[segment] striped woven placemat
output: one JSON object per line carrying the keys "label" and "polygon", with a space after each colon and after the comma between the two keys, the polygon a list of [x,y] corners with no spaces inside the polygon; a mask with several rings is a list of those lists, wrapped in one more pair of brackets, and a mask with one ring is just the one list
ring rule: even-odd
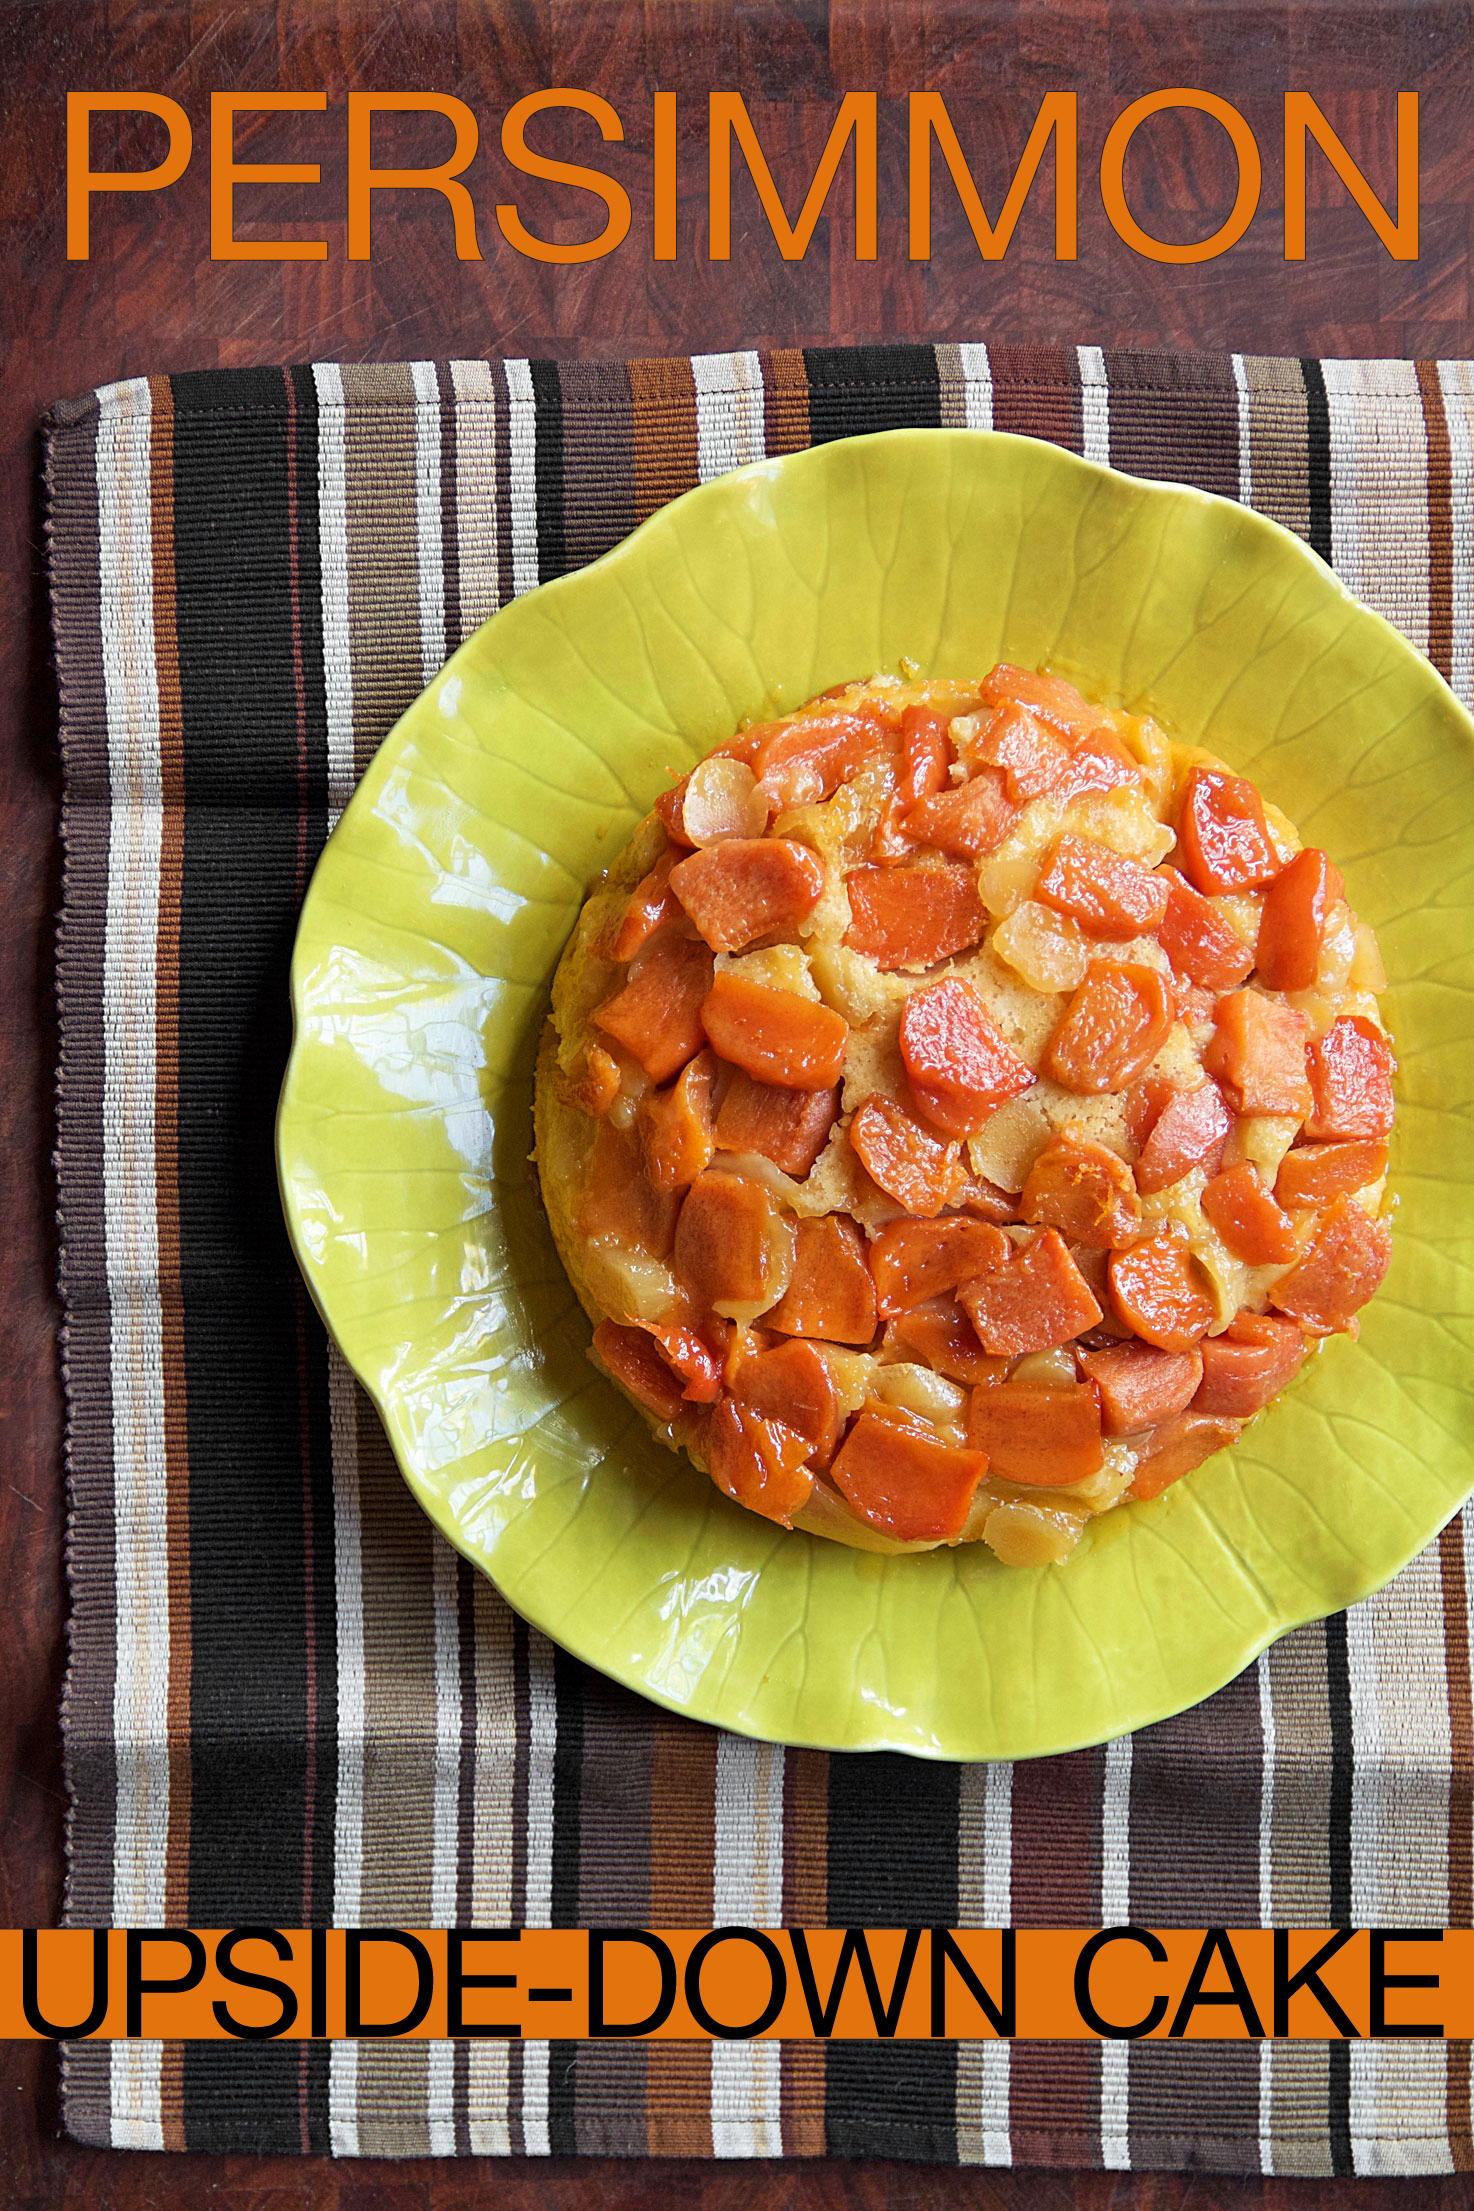
{"label": "striped woven placemat", "polygon": [[[72,1655],[64,1719],[71,1801],[70,1924],[1091,1924],[1470,1924],[1472,1732],[1467,1514],[1376,1599],[1289,1638],[1199,1710],[1104,1748],[1009,1769],[783,1752],[668,1717],[562,1657],[431,1533],[398,1477],[373,1414],[325,1342],[288,1251],[275,1190],[271,1122],[288,1040],[287,965],[298,902],[329,825],[383,734],[462,637],[509,596],[598,555],[679,490],[763,453],[898,424],[995,425],[1248,501],[1303,535],[1470,698],[1474,629],[1474,374],[1469,367],[945,346],[587,365],[508,361],[227,372],[124,382],[57,409],[49,426],[50,542],[66,775],[60,1143],[71,1499]],[[854,2155],[1116,2167],[1200,2165],[1288,2173],[1443,2170],[1472,2163],[1468,2045],[628,2045],[75,2045],[63,2071],[66,2126],[89,2143],[193,2149]]]}

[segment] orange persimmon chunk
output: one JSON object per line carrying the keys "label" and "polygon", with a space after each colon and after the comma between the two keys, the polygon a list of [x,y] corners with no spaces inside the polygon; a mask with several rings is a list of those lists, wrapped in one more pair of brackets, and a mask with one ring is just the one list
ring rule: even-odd
{"label": "orange persimmon chunk", "polygon": [[875,960],[882,969],[929,966],[982,940],[988,919],[979,900],[975,870],[967,866],[944,864],[898,868],[866,867],[854,870],[846,880],[852,919],[844,941],[851,948]]}
{"label": "orange persimmon chunk", "polygon": [[772,1160],[783,1172],[800,1179],[808,1174],[828,1141],[840,1105],[837,1085],[799,1091],[758,1080],[736,1067],[716,1118],[716,1143],[727,1151],[759,1154]]}
{"label": "orange persimmon chunk", "polygon": [[764,1326],[786,1335],[854,1345],[869,1344],[877,1326],[877,1298],[860,1231],[846,1215],[827,1215],[798,1222],[796,1255],[792,1275],[783,1298],[764,1318]]}
{"label": "orange persimmon chunk", "polygon": [[1124,1251],[1112,1252],[1107,1265],[1111,1298],[1123,1323],[1146,1342],[1171,1352],[1188,1352],[1198,1344],[1215,1317],[1215,1306],[1199,1266],[1184,1239],[1163,1230]]}
{"label": "orange persimmon chunk", "polygon": [[974,987],[956,977],[913,991],[905,1003],[899,1034],[901,1055],[917,1102],[926,1117],[949,1134],[962,1136],[980,1127],[995,1109],[1032,1087],[1037,1077],[1004,1038]]}
{"label": "orange persimmon chunk", "polygon": [[636,1118],[645,1171],[656,1190],[673,1191],[687,1187],[709,1166],[715,1146],[711,1097],[716,1064],[710,1051],[703,1051],[690,1061],[671,1085],[651,1091],[641,1100]]}
{"label": "orange persimmon chunk", "polygon": [[1140,1225],[1141,1207],[1132,1170],[1115,1154],[1069,1127],[1053,1136],[1036,1158],[1023,1187],[1018,1207],[1023,1220],[1056,1229],[1067,1242],[1103,1250],[1130,1240]]}
{"label": "orange persimmon chunk", "polygon": [[1239,1419],[1248,1418],[1268,1404],[1298,1370],[1306,1354],[1306,1339],[1293,1321],[1241,1311],[1223,1335],[1205,1338],[1201,1346],[1203,1372],[1201,1385],[1192,1403],[1196,1412]]}
{"label": "orange persimmon chunk", "polygon": [[1306,1135],[1316,1139],[1386,1139],[1393,1123],[1392,1076],[1394,1065],[1389,1043],[1373,1023],[1360,1015],[1341,1017],[1308,1048],[1308,1070],[1312,1104],[1306,1123]]}
{"label": "orange persimmon chunk", "polygon": [[1057,838],[1047,852],[1032,896],[1075,920],[1089,935],[1125,939],[1156,931],[1168,904],[1168,884],[1142,864],[1093,839],[1067,833]]}
{"label": "orange persimmon chunk", "polygon": [[1264,900],[1256,956],[1260,977],[1270,989],[1288,992],[1310,989],[1316,982],[1326,922],[1332,904],[1344,895],[1341,876],[1322,850],[1307,847],[1289,861],[1271,885]]}
{"label": "orange persimmon chunk", "polygon": [[1005,771],[985,766],[962,784],[923,799],[906,812],[901,825],[908,836],[956,858],[981,858],[998,849],[1010,832],[1021,810],[1007,794]]}
{"label": "orange persimmon chunk", "polygon": [[637,1327],[627,1327],[605,1319],[594,1329],[593,1348],[601,1362],[620,1384],[659,1420],[668,1424],[682,1417],[688,1409],[681,1380],[662,1356],[651,1335]]}
{"label": "orange persimmon chunk", "polygon": [[1251,1266],[1282,1263],[1292,1258],[1298,1246],[1293,1222],[1266,1187],[1252,1165],[1242,1162],[1213,1176],[1202,1191],[1202,1209],[1228,1251],[1236,1258]]}
{"label": "orange persimmon chunk", "polygon": [[1172,1004],[1163,976],[1155,969],[1130,963],[1092,960],[1049,1044],[1044,1070],[1075,1095],[1097,1095],[1122,1089],[1142,1075],[1168,1036],[1172,1023]]}
{"label": "orange persimmon chunk", "polygon": [[612,945],[612,957],[617,961],[629,961],[660,928],[678,917],[679,910],[670,892],[669,880],[672,869],[680,855],[678,850],[668,847],[652,869],[637,885],[627,903]]}
{"label": "orange persimmon chunk", "polygon": [[945,1542],[959,1537],[988,1462],[982,1451],[943,1445],[927,1425],[869,1409],[859,1415],[832,1466],[832,1478],[858,1517],[896,1540]]}
{"label": "orange persimmon chunk", "polygon": [[1008,1262],[1011,1246],[999,1228],[981,1220],[953,1217],[940,1220],[906,1220],[887,1223],[872,1243],[869,1254],[871,1271],[878,1290],[882,1317],[889,1318]]}
{"label": "orange persimmon chunk", "polygon": [[814,1473],[807,1463],[811,1448],[808,1438],[778,1421],[765,1418],[756,1409],[728,1395],[717,1401],[707,1426],[704,1447],[708,1472],[715,1486],[739,1504],[787,1528],[813,1491]]}
{"label": "orange persimmon chunk", "polygon": [[1070,759],[1068,744],[1055,730],[1016,703],[1006,701],[999,705],[982,729],[965,747],[970,760],[1005,770],[1007,797],[1021,803],[1048,793],[1061,780]]}
{"label": "orange persimmon chunk", "polygon": [[1057,1231],[1046,1228],[1022,1247],[1015,1247],[1005,1265],[959,1286],[958,1299],[971,1317],[985,1351],[998,1356],[1017,1357],[1062,1345],[1102,1320],[1102,1309]]}
{"label": "orange persimmon chunk", "polygon": [[694,1182],[684,1198],[676,1226],[672,1255],[675,1274],[701,1313],[719,1305],[761,1306],[771,1294],[774,1241],[778,1232],[777,1208],[769,1191],[758,1181],[734,1174],[707,1171]]}
{"label": "orange persimmon chunk", "polygon": [[590,1040],[581,1047],[562,1078],[565,1092],[571,1102],[591,1118],[600,1119],[607,1115],[620,1088],[620,1072],[617,1063],[607,1051]]}
{"label": "orange persimmon chunk", "polygon": [[630,1324],[649,1336],[682,1388],[683,1397],[689,1402],[703,1404],[714,1402],[720,1393],[722,1372],[720,1363],[709,1346],[694,1330],[682,1325],[640,1320]]}
{"label": "orange persimmon chunk", "polygon": [[1220,769],[1197,767],[1189,776],[1178,817],[1177,834],[1184,872],[1199,893],[1217,894],[1261,887],[1273,881],[1284,865],[1268,831],[1260,796],[1251,784]]}
{"label": "orange persimmon chunk", "polygon": [[1219,999],[1214,1033],[1203,1056],[1204,1069],[1220,1082],[1233,1109],[1240,1114],[1305,1117],[1311,1106],[1311,1087],[1306,1068],[1306,1023],[1304,1015],[1284,1001],[1247,988]]}
{"label": "orange persimmon chunk", "polygon": [[1138,1465],[1129,1495],[1140,1502],[1154,1497],[1238,1438],[1240,1422],[1190,1409],[1155,1431],[1149,1452]]}
{"label": "orange persimmon chunk", "polygon": [[1067,805],[1080,796],[1109,791],[1139,778],[1140,768],[1125,746],[1110,729],[1102,725],[1082,738],[1074,747],[1062,778],[1052,794],[1058,803]]}
{"label": "orange persimmon chunk", "polygon": [[721,1057],[739,1066],[756,1080],[796,1090],[811,1090],[835,1084],[842,1070],[849,1031],[842,1014],[797,992],[768,987],[730,971],[716,976],[700,1008],[700,1021],[707,1039]]}
{"label": "orange persimmon chunk", "polygon": [[883,721],[875,714],[838,710],[806,715],[747,735],[759,785],[777,812],[826,800],[865,762],[888,748],[889,738]]}
{"label": "orange persimmon chunk", "polygon": [[1171,1092],[1151,1122],[1135,1170],[1137,1188],[1144,1194],[1152,1194],[1171,1185],[1199,1167],[1216,1173],[1233,1122],[1216,1085],[1210,1078],[1192,1090]]}
{"label": "orange persimmon chunk", "polygon": [[592,1013],[592,1022],[627,1050],[657,1084],[676,1074],[700,1050],[705,1039],[700,1016],[712,984],[714,958],[706,945],[686,937],[662,934],[655,938],[631,966],[625,985]]}
{"label": "orange persimmon chunk", "polygon": [[1338,1196],[1351,1194],[1380,1179],[1387,1169],[1388,1147],[1385,1141],[1345,1140],[1295,1146],[1281,1161],[1275,1186],[1275,1197],[1282,1206],[1292,1209],[1320,1208]]}
{"label": "orange persimmon chunk", "polygon": [[1354,1316],[1380,1285],[1391,1259],[1391,1235],[1384,1224],[1370,1217],[1350,1196],[1336,1199],[1320,1220],[1312,1240],[1295,1263],[1268,1291],[1271,1303],[1316,1333],[1349,1332]]}
{"label": "orange persimmon chunk", "polygon": [[1243,984],[1254,966],[1255,953],[1208,898],[1191,888],[1175,870],[1163,867],[1157,874],[1168,886],[1167,907],[1156,935],[1175,972],[1197,986],[1216,994]]}
{"label": "orange persimmon chunk", "polygon": [[1052,1388],[1009,1382],[995,1388],[977,1390],[971,1400],[968,1429],[969,1441],[986,1453],[993,1473],[1015,1483],[1040,1486],[1059,1486],[1085,1480],[1103,1464],[1101,1405],[1095,1384],[1089,1382]]}
{"label": "orange persimmon chunk", "polygon": [[937,1297],[897,1315],[887,1328],[886,1345],[931,1366],[937,1373],[967,1386],[994,1386],[1006,1379],[1008,1360],[985,1353],[969,1317],[952,1298]]}
{"label": "orange persimmon chunk", "polygon": [[982,683],[980,695],[986,704],[997,705],[1010,701],[1028,709],[1033,715],[1053,725],[1071,739],[1079,739],[1100,729],[1106,721],[1102,710],[1086,701],[1078,689],[1062,678],[1004,663],[997,663]]}
{"label": "orange persimmon chunk", "polygon": [[612,1240],[662,1259],[670,1253],[676,1224],[677,1200],[673,1194],[656,1190],[642,1170],[641,1152],[633,1132],[625,1132],[606,1119],[599,1123],[589,1162],[579,1221],[581,1235],[592,1241]]}
{"label": "orange persimmon chunk", "polygon": [[1078,1354],[1079,1365],[1100,1390],[1103,1431],[1109,1436],[1137,1433],[1157,1426],[1183,1412],[1193,1400],[1203,1376],[1203,1361],[1197,1349],[1174,1354],[1143,1342],[1130,1341]]}
{"label": "orange persimmon chunk", "polygon": [[790,928],[810,914],[824,891],[824,865],[808,846],[787,838],[728,838],[682,859],[669,873],[670,888],[706,943],[716,952],[737,953],[772,931]]}
{"label": "orange persimmon chunk", "polygon": [[854,1153],[877,1186],[917,1218],[931,1218],[953,1203],[966,1178],[956,1141],[945,1142],[923,1127],[888,1095],[876,1094],[864,1100],[849,1123],[848,1138]]}
{"label": "orange persimmon chunk", "polygon": [[766,1420],[776,1421],[806,1438],[813,1458],[821,1465],[828,1463],[839,1440],[844,1418],[835,1386],[824,1358],[808,1343],[794,1338],[740,1359],[731,1378],[731,1394]]}
{"label": "orange persimmon chunk", "polygon": [[871,851],[871,860],[881,864],[902,859],[912,850],[912,841],[902,826],[903,818],[914,805],[946,787],[950,761],[949,716],[929,706],[914,704],[905,709],[902,716],[901,751],[895,786],[881,813]]}

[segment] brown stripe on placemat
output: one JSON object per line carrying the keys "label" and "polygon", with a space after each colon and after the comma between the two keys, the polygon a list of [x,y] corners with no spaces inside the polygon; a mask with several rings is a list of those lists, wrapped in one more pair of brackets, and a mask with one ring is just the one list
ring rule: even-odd
{"label": "brown stripe on placemat", "polygon": [[[645,513],[664,502],[660,493],[641,492],[641,476],[651,474],[648,452],[636,446],[642,436],[648,448],[660,444],[658,424],[638,425],[632,370],[619,363],[570,363],[559,365],[559,380],[563,395],[563,438],[565,553],[568,568],[576,568],[603,554],[628,535]],[[694,396],[691,419],[692,472],[694,481]]]}
{"label": "brown stripe on placemat", "polygon": [[498,494],[497,463],[498,417],[504,415],[488,363],[458,360],[450,364],[451,403],[454,413],[454,501],[457,589],[454,607],[447,597],[448,644],[456,645],[492,615],[503,601],[499,562],[505,528]]}
{"label": "brown stripe on placemat", "polygon": [[356,772],[361,775],[387,731],[422,688],[424,679],[419,636],[419,567],[415,496],[416,438],[413,386],[409,368],[379,364],[371,367],[343,366],[345,470],[348,523],[348,590]]}
{"label": "brown stripe on placemat", "polygon": [[1083,451],[1083,417],[1080,397],[1078,361],[1073,350],[1052,346],[996,346],[988,348],[993,384],[993,428],[997,431],[1042,438],[1078,453]]}
{"label": "brown stripe on placemat", "polygon": [[1142,477],[1186,482],[1208,492],[1236,500],[1239,491],[1238,402],[1231,362],[1223,355],[1112,351],[1104,355],[1110,393],[1111,465]]}
{"label": "brown stripe on placemat", "polygon": [[[1446,1525],[1438,1538],[1444,1648],[1451,1743],[1451,1768],[1449,1801],[1447,1925],[1466,1928],[1474,1923],[1474,1699],[1471,1695],[1470,1611],[1467,1572],[1467,1507]],[[1447,2116],[1451,2151],[1457,2170],[1474,2169],[1474,2110],[1471,2106],[1470,2044],[1465,2040],[1448,2043]]]}
{"label": "brown stripe on placemat", "polygon": [[808,375],[801,349],[778,349],[762,356],[764,395],[764,434],[768,454],[772,457],[806,449],[810,441]]}
{"label": "brown stripe on placemat", "polygon": [[[649,1905],[651,1926],[678,1928],[710,1926],[713,1922],[714,1805],[717,1736],[714,1731],[656,1711],[651,1754]],[[646,2120],[650,2154],[710,2156],[712,2150],[710,2108],[710,2050],[705,2044],[654,2042],[647,2049]]]}
{"label": "brown stripe on placemat", "polygon": [[1290,360],[1244,355],[1242,365],[1249,398],[1249,454],[1254,508],[1305,539],[1310,537],[1310,501],[1305,384],[1298,362]]}
{"label": "brown stripe on placemat", "polygon": [[1429,583],[1428,656],[1447,681],[1453,678],[1453,532],[1450,443],[1442,390],[1436,364],[1423,362],[1416,365],[1424,422],[1427,457],[1427,484]]}
{"label": "brown stripe on placemat", "polygon": [[630,361],[627,372],[633,412],[629,438],[633,465],[633,510],[635,522],[642,521],[675,496],[696,484],[698,475],[695,388],[689,359]]}
{"label": "brown stripe on placemat", "polygon": [[[1056,1757],[1018,1762],[1013,1772],[1011,1901],[1013,1922],[1018,1927],[1081,1927],[1100,1923],[1101,1827],[1104,1751],[1091,1749]],[[1010,2052],[1010,2125],[1015,2164],[1097,2166],[1101,2163],[1099,2057],[1090,2044],[1017,2042]]]}
{"label": "brown stripe on placemat", "polygon": [[[817,1929],[828,1924],[827,1868],[828,1842],[829,1756],[824,1752],[788,1750],[784,1754],[783,1811],[783,1924]],[[821,2044],[800,2042],[783,2044],[781,2063],[781,2110],[784,2154],[795,2156],[822,2156],[826,2147],[824,2050]]]}

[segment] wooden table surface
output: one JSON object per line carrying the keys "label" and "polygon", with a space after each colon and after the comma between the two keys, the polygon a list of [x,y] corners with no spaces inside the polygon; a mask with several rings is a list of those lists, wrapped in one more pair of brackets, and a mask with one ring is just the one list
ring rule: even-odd
{"label": "wooden table surface", "polygon": [[[0,1549],[8,1584],[0,1630],[0,1924],[48,1924],[60,1909],[65,1801],[56,1718],[64,1655],[62,1411],[54,1273],[52,934],[60,887],[56,713],[42,563],[39,420],[51,401],[125,375],[244,363],[513,353],[567,358],[911,338],[1226,349],[1276,354],[1468,355],[1474,335],[1467,268],[1474,157],[1470,118],[1471,9],[1461,1],[1260,5],[1253,0],[971,0],[398,0],[0,0],[0,430],[6,482],[0,509],[0,887]],[[59,2139],[54,2057],[41,2046],[0,2045],[0,2201],[11,2207],[312,2206],[410,2211],[495,2200],[506,2211],[669,2201],[715,2211],[839,2205],[1113,2207],[1468,2204],[1468,2176],[1408,2183],[963,2172],[882,2164],[736,2166],[586,2160],[386,2165],[86,2152]],[[1264,155],[1261,209],[1241,244],[1202,265],[1166,265],[1137,257],[1107,228],[1096,178],[1104,134],[1130,100],[1167,86],[1198,86],[1236,102]],[[855,261],[846,180],[802,261],[783,262],[748,187],[735,192],[732,261],[705,257],[705,92],[715,87],[745,94],[793,213],[845,89],[880,93],[880,227],[875,261]],[[372,261],[345,259],[344,94],[349,87],[457,92],[479,115],[483,147],[470,172],[485,261],[454,260],[445,205],[426,193],[380,201]],[[907,259],[905,93],[940,88],[995,215],[1042,94],[1079,93],[1079,258],[1056,263],[1048,161],[1004,261],[982,262],[938,162],[931,263]],[[522,93],[552,85],[598,91],[621,113],[626,143],[597,150],[587,119],[545,117],[540,144],[623,177],[635,206],[630,238],[610,257],[554,268],[516,255],[495,230],[492,205],[515,198],[527,227],[553,239],[590,235],[565,194],[512,175],[497,148],[502,113]],[[170,192],[94,200],[90,261],[64,259],[64,94],[129,87],[177,97],[195,123],[195,160]],[[1318,156],[1312,159],[1307,259],[1282,259],[1281,96],[1311,90],[1376,190],[1392,197],[1394,92],[1421,94],[1421,258],[1393,262]],[[241,117],[236,159],[321,162],[322,186],[275,185],[240,194],[241,233],[326,237],[326,262],[210,261],[208,235],[208,95],[213,90],[326,89],[326,114]],[[1207,237],[1233,203],[1228,137],[1204,115],[1178,111],[1141,133],[1126,175],[1136,213],[1162,237]],[[675,263],[650,258],[650,95],[678,93],[680,219]],[[146,167],[161,158],[161,126],[125,120],[96,127],[97,162]],[[381,124],[376,160],[441,160],[421,119]]]}

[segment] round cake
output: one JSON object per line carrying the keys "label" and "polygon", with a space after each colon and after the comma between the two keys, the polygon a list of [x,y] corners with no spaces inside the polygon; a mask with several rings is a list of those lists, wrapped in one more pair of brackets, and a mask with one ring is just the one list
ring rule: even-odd
{"label": "round cake", "polygon": [[1235,1438],[1330,1333],[1352,1333],[1391,1256],[1383,1210],[1394,1062],[1377,1004],[1385,979],[1373,934],[1348,907],[1337,867],[1245,780],[1143,717],[1094,704],[1060,676],[1001,664],[980,679],[923,680],[912,668],[844,685],[720,745],[662,796],[586,903],[558,970],[536,1078],[537,1162],[556,1245],[595,1328],[592,1355],[668,1446],[685,1452],[731,1499],[782,1526],[885,1552],[979,1540],[1014,1567],[1066,1561],[1089,1518],[1160,1493]]}

